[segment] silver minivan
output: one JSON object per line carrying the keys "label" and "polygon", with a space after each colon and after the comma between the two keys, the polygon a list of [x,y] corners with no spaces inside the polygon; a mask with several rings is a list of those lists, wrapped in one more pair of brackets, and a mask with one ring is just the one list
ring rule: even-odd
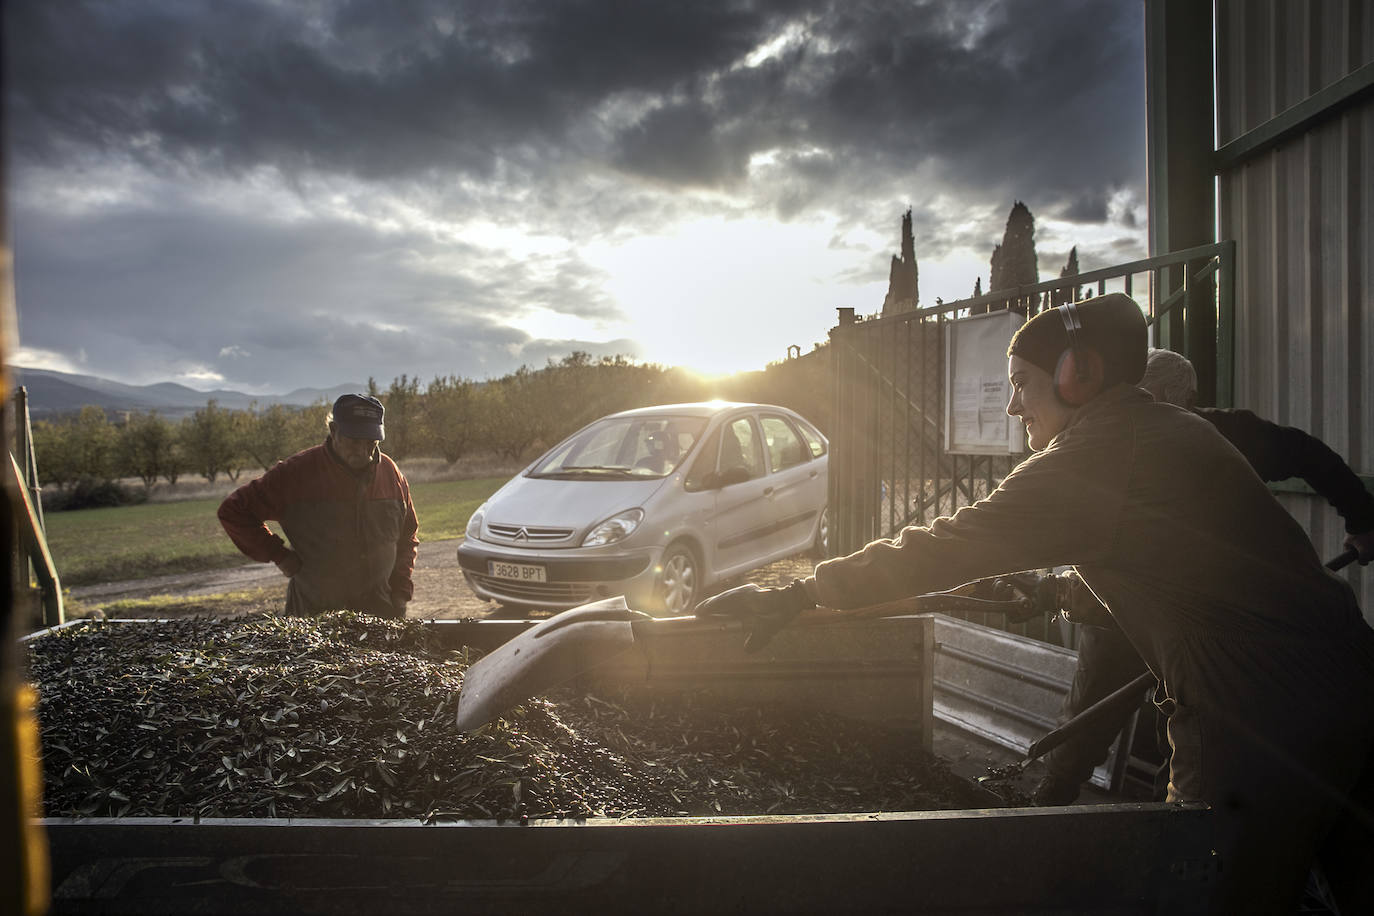
{"label": "silver minivan", "polygon": [[709,402],[640,408],[613,414],[594,422],[557,444],[501,488],[473,514],[458,550],[459,567],[478,596],[517,608],[558,610],[622,594],[632,608],[670,614],[688,613],[713,584],[802,551],[825,554],[828,539],[827,486],[828,441],[811,423],[787,408],[758,404]]}

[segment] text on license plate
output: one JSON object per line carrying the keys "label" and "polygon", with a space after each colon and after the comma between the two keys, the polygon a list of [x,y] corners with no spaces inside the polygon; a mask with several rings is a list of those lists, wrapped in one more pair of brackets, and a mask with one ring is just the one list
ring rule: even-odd
{"label": "text on license plate", "polygon": [[511,563],[507,562],[489,561],[489,574],[494,577],[506,579],[512,579],[527,582],[546,582],[546,568],[538,565]]}

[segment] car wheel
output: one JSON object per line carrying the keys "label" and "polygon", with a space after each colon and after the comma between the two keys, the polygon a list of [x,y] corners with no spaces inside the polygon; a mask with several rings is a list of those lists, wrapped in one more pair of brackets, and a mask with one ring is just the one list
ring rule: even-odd
{"label": "car wheel", "polygon": [[809,551],[812,557],[823,560],[829,557],[830,519],[828,507],[824,507],[822,511],[815,538]]}
{"label": "car wheel", "polygon": [[696,605],[701,586],[700,575],[700,566],[693,551],[684,545],[675,543],[666,550],[662,558],[658,594],[660,608],[670,615],[689,614]]}

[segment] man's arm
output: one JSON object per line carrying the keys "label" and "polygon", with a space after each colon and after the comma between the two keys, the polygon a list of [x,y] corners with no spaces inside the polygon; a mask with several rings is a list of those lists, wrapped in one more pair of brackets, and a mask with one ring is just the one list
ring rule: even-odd
{"label": "man's arm", "polygon": [[1121,449],[1130,437],[1110,428],[1080,429],[1074,435],[1019,464],[988,497],[932,523],[929,528],[906,528],[894,539],[875,541],[854,554],[819,564],[805,586],[816,603],[838,609],[858,607],[949,588],[971,580],[1021,570],[1093,562],[1108,556],[1113,549],[1129,473],[1129,457]]}
{"label": "man's arm", "polygon": [[398,481],[404,502],[405,512],[396,546],[396,559],[389,581],[394,604],[401,608],[413,598],[414,585],[412,577],[418,549],[418,519],[405,477],[397,471]]}
{"label": "man's arm", "polygon": [[269,520],[280,520],[284,506],[284,485],[282,465],[278,464],[262,476],[236,489],[221,504],[218,510],[218,518],[227,535],[243,554],[256,561],[276,563],[287,576],[299,570],[300,560],[286,545],[282,539],[268,528],[265,522]]}
{"label": "man's arm", "polygon": [[1344,460],[1322,441],[1302,430],[1273,423],[1243,409],[1199,408],[1196,412],[1215,426],[1245,457],[1263,480],[1268,482],[1298,477],[1329,502],[1343,519],[1348,533],[1347,544],[1356,547],[1363,563],[1374,559],[1374,497]]}

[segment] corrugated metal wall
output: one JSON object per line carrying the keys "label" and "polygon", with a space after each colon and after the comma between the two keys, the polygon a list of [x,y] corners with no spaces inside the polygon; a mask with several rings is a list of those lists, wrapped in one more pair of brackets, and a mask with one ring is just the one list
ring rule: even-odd
{"label": "corrugated metal wall", "polygon": [[[1360,475],[1374,475],[1374,187],[1374,99],[1368,94],[1305,131],[1219,174],[1219,238],[1237,240],[1236,307],[1236,403],[1270,419],[1307,430],[1339,452]],[[1220,148],[1374,60],[1374,3],[1369,0],[1216,0],[1218,144]],[[1341,519],[1317,496],[1284,492],[1279,499],[1306,526],[1324,559],[1339,553],[1344,535]],[[1374,567],[1349,571],[1367,618],[1374,620]]]}

